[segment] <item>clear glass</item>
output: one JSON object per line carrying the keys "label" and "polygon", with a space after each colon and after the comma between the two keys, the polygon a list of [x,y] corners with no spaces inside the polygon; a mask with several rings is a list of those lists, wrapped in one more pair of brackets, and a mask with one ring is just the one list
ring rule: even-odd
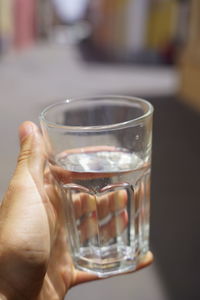
{"label": "clear glass", "polygon": [[49,162],[51,170],[62,189],[63,194],[69,240],[72,255],[76,268],[94,273],[101,277],[134,270],[139,262],[149,249],[149,226],[150,192],[151,147],[152,133],[152,120],[153,108],[151,104],[144,100],[136,98],[123,96],[103,96],[83,99],[71,99],[49,106],[42,112],[40,117],[41,125],[49,158]]}

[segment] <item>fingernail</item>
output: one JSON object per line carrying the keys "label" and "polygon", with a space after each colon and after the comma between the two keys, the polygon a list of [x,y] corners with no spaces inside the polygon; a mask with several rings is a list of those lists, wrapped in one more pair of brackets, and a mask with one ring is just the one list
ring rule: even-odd
{"label": "fingernail", "polygon": [[19,137],[21,142],[28,136],[33,133],[34,127],[33,129],[33,124],[29,122],[25,123],[19,128]]}

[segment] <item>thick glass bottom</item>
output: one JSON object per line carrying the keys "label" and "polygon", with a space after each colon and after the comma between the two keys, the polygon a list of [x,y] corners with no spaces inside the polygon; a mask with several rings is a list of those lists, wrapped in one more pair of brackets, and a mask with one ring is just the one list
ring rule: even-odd
{"label": "thick glass bottom", "polygon": [[[96,255],[91,256],[91,249],[81,249],[82,255],[76,256],[74,258],[74,263],[76,268],[80,270],[90,272],[88,273],[94,274],[102,278],[108,277],[119,274],[124,273],[130,272],[135,270],[149,249],[143,249],[143,251],[139,253],[134,253],[132,248],[128,247],[116,248],[111,249],[109,246],[109,252],[107,247],[105,247],[101,249],[96,249]],[[93,254],[94,254],[94,249],[92,250]]]}

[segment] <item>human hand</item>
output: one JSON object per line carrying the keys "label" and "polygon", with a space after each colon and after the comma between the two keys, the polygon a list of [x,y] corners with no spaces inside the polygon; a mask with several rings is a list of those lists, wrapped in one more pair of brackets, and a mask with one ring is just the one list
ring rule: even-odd
{"label": "human hand", "polygon": [[[21,149],[16,169],[0,208],[0,296],[4,299],[21,299],[39,299],[37,300],[63,299],[69,288],[79,283],[97,279],[97,277],[88,273],[79,271],[74,268],[66,240],[66,236],[65,223],[59,189],[50,174],[45,168],[46,162],[43,140],[37,127],[32,122],[26,122],[20,126],[20,139]],[[139,266],[138,269],[150,264],[152,260],[152,254],[149,252]]]}

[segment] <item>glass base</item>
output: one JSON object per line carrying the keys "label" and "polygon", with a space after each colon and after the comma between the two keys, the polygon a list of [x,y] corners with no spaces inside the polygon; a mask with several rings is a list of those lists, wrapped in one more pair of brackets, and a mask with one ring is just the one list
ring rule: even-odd
{"label": "glass base", "polygon": [[101,278],[104,278],[119,274],[133,271],[136,269],[136,265],[137,266],[135,262],[116,263],[106,264],[101,264],[101,265],[93,263],[87,262],[83,260],[80,259],[74,263],[77,269],[88,272],[92,274],[96,275]]}
{"label": "glass base", "polygon": [[74,263],[76,268],[80,270],[88,272],[92,274],[94,274],[101,278],[109,277],[118,274],[130,272],[136,270],[137,267],[147,252],[147,248],[146,250],[139,253],[134,253],[134,257],[132,252],[126,251],[126,253],[123,252],[119,253],[119,248],[117,252],[113,250],[111,253],[109,250],[109,255],[105,255],[106,252],[104,250],[104,254],[103,258],[93,257],[89,256],[91,255],[86,255],[85,250],[84,252],[84,256],[75,256],[74,259]]}

